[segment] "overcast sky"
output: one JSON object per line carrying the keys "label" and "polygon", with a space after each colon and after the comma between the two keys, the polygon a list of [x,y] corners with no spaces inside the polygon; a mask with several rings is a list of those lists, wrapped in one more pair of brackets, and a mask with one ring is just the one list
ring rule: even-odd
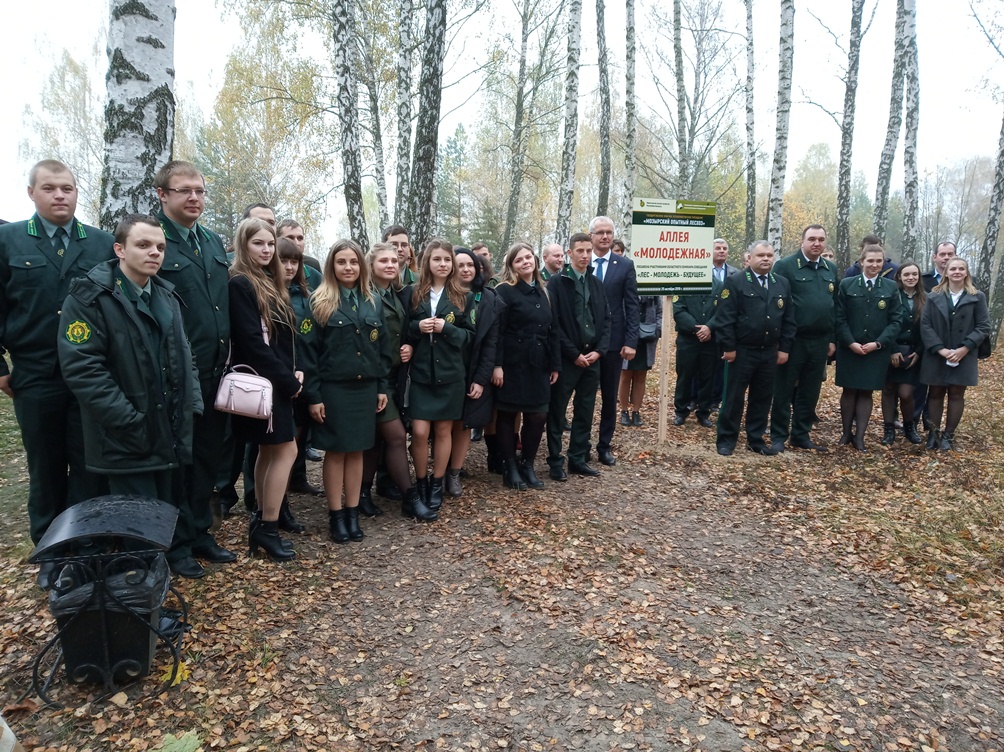
{"label": "overcast sky", "polygon": [[[1004,106],[994,102],[992,90],[1004,80],[1004,66],[982,37],[964,0],[919,3],[918,29],[921,76],[920,168],[922,173],[975,155],[995,156]],[[34,210],[25,193],[27,168],[42,154],[22,159],[17,147],[24,138],[23,108],[34,99],[65,46],[76,59],[89,60],[94,41],[106,23],[107,0],[74,0],[39,22],[37,6],[26,3],[7,3],[4,12],[5,28],[21,30],[0,46],[4,109],[0,110],[0,174],[6,177],[0,188],[0,217],[10,220],[25,218]],[[839,130],[828,116],[804,99],[811,98],[834,112],[842,108],[843,85],[839,78],[846,56],[809,12],[815,13],[837,34],[846,34],[850,5],[829,0],[798,0],[796,15],[795,63],[788,178],[811,143],[828,141],[835,161],[839,150]],[[228,52],[239,40],[239,30],[232,19],[224,21],[215,5],[205,0],[177,0],[176,61],[178,92],[193,92],[196,103],[208,114],[219,89]],[[885,134],[888,107],[895,0],[879,0],[874,20],[863,42],[854,149],[854,169],[863,171],[872,185]],[[768,154],[772,153],[777,69],[778,0],[756,0],[757,95],[757,137]],[[623,93],[623,4],[618,2],[607,7],[607,33],[617,67],[613,73],[616,88]],[[595,37],[594,6],[586,0],[583,5],[583,72],[583,96],[594,88]],[[653,27],[648,17],[649,0],[638,0],[639,92],[645,98],[645,47],[659,42],[646,31]],[[490,49],[492,41],[482,36],[499,25],[479,23],[468,29],[467,55]],[[452,133],[458,122],[472,123],[478,117],[476,100],[444,120],[442,136]],[[737,0],[724,0],[730,16],[724,26],[744,34],[743,4]],[[511,8],[510,0],[493,0],[493,13],[500,18]],[[900,162],[892,187],[902,186]],[[104,70],[96,70],[95,81],[100,87]],[[454,106],[447,91],[444,111]],[[877,0],[868,0],[867,15]],[[736,129],[742,138],[742,122]]]}

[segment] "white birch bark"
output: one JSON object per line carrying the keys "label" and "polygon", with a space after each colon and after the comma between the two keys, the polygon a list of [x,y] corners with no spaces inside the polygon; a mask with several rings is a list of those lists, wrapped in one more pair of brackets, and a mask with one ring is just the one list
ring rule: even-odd
{"label": "white birch bark", "polygon": [[407,228],[411,231],[411,241],[414,247],[420,247],[431,235],[433,229],[439,121],[441,106],[443,67],[445,53],[447,18],[447,0],[428,0],[422,69],[419,85],[419,108],[412,167]]}
{"label": "white birch bark", "polygon": [[530,32],[532,10],[530,0],[523,0],[521,12],[521,29],[520,52],[515,94],[513,130],[510,145],[510,186],[503,237],[502,248],[507,249],[512,242],[516,224],[523,177],[524,159],[526,144],[525,102],[527,79],[527,50]]}
{"label": "white birch bark", "polygon": [[636,168],[637,123],[635,89],[636,48],[635,35],[635,0],[626,0],[625,33],[625,109],[626,117],[625,150],[625,173],[622,199],[624,208],[622,215],[622,238],[628,247],[630,247]]}
{"label": "white birch bark", "polygon": [[412,81],[411,76],[413,48],[414,43],[412,29],[413,0],[400,0],[400,20],[399,42],[396,59],[396,95],[397,117],[396,185],[394,211],[395,223],[404,222],[406,218],[408,197],[410,191],[412,110]]}
{"label": "white birch bark", "polygon": [[385,228],[390,226],[387,188],[386,181],[386,161],[383,143],[382,125],[380,113],[380,99],[373,69],[367,72],[365,83],[369,102],[371,142],[374,154],[374,167],[380,227]]}
{"label": "white birch bark", "polygon": [[794,0],[781,0],[778,88],[778,97],[776,123],[776,138],[768,207],[767,238],[778,254],[782,254],[782,218],[787,152],[793,66],[794,26]]}
{"label": "white birch bark", "polygon": [[878,237],[885,238],[887,230],[889,201],[893,164],[902,127],[905,65],[908,53],[908,44],[906,38],[905,0],[897,0],[893,64],[888,122],[886,138],[881,154],[876,183],[876,193],[873,216],[873,231]]}
{"label": "white birch bark", "polygon": [[753,13],[753,0],[745,0],[746,16],[746,45],[747,71],[745,93],[746,117],[746,188],[745,241],[747,247],[756,240],[756,171],[757,151],[755,137],[754,85],[755,69]]}
{"label": "white birch bark", "polygon": [[684,199],[690,198],[689,193],[689,183],[690,151],[687,136],[688,129],[686,84],[684,76],[682,41],[682,13],[681,0],[674,0],[673,4],[674,14],[674,49],[677,115],[678,169],[677,198]]}
{"label": "white birch bark", "polygon": [[353,14],[354,5],[353,0],[334,0],[331,7],[335,72],[343,169],[343,187],[351,238],[365,249],[369,246],[362,195],[360,129],[358,103],[353,66],[353,52],[357,47]]}
{"label": "white birch bark", "polygon": [[127,213],[147,213],[154,209],[155,200],[151,188],[156,171],[171,159],[174,133],[175,97],[174,44],[176,8],[174,0],[111,0],[107,48],[109,65],[106,77],[107,99],[105,108],[104,161],[101,184],[101,225],[111,231]]}
{"label": "white birch bark", "polygon": [[844,267],[850,265],[850,203],[853,141],[858,77],[862,30],[862,18],[865,0],[851,0],[851,18],[848,48],[848,61],[845,73],[845,92],[841,130],[841,143],[838,172],[836,229],[836,252],[839,266]]}
{"label": "white birch bark", "polygon": [[574,194],[574,185],[578,123],[578,94],[580,57],[582,0],[569,0],[569,9],[565,94],[564,139],[562,155],[561,177],[555,236],[555,242],[565,246],[570,235],[572,203]]}
{"label": "white birch bark", "polygon": [[606,216],[608,212],[611,171],[611,146],[610,142],[611,120],[611,96],[608,65],[608,52],[605,34],[605,0],[596,0],[596,10],[600,111],[599,133],[600,159],[600,172],[596,215]]}
{"label": "white birch bark", "polygon": [[905,72],[905,124],[904,147],[904,200],[905,206],[902,251],[902,258],[917,258],[918,251],[919,219],[919,176],[917,162],[917,142],[920,112],[920,99],[919,68],[916,33],[916,0],[905,0],[905,20],[908,48]]}
{"label": "white birch bark", "polygon": [[977,288],[983,290],[991,300],[992,306],[991,316],[992,334],[995,343],[1004,314],[1004,288],[1000,277],[1004,272],[1004,263],[999,263],[997,284],[992,286],[992,268],[1000,231],[1001,215],[1004,208],[1004,120],[1002,120],[994,179],[985,234],[975,274],[975,281]]}

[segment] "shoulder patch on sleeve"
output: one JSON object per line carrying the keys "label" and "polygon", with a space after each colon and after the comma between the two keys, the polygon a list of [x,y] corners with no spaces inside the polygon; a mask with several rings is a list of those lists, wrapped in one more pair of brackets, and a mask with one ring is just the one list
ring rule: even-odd
{"label": "shoulder patch on sleeve", "polygon": [[89,340],[91,334],[91,330],[88,324],[81,320],[75,320],[68,325],[65,334],[67,341],[73,344],[82,344]]}

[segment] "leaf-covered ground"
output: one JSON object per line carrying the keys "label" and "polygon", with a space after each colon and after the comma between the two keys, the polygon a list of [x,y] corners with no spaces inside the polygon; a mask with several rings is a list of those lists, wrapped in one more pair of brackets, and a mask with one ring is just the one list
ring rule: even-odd
{"label": "leaf-covered ground", "polygon": [[[1004,749],[1002,594],[1004,510],[1001,493],[1004,423],[998,364],[984,364],[981,386],[970,391],[957,454],[930,453],[899,440],[891,450],[879,447],[880,424],[872,422],[867,455],[845,449],[766,458],[746,452],[719,458],[710,432],[692,423],[668,430],[669,443],[656,445],[655,376],[644,428],[617,428],[618,464],[596,481],[576,477],[540,492],[513,493],[483,470],[483,445],[474,445],[464,498],[446,503],[440,523],[425,526],[402,519],[391,502],[380,501],[387,514],[364,524],[365,542],[339,546],[327,541],[323,504],[297,496],[295,506],[309,533],[296,539],[299,559],[286,566],[246,558],[243,515],[224,522],[219,540],[243,554],[239,564],[213,568],[205,580],[181,582],[195,625],[183,648],[187,677],[177,688],[158,696],[156,675],[110,699],[95,701],[84,689],[57,682],[52,693],[69,708],[58,712],[20,698],[30,683],[28,665],[55,627],[26,559],[23,513],[8,514],[0,557],[0,673],[5,717],[28,749],[433,750],[985,750]],[[817,439],[833,445],[838,434],[833,383],[825,387]]]}

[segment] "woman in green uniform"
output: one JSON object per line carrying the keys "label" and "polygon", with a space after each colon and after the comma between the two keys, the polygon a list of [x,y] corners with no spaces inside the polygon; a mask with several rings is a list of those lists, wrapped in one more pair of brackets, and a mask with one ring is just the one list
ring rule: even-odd
{"label": "woman in green uniform", "polygon": [[[473,295],[464,292],[458,280],[452,245],[443,239],[431,239],[421,257],[419,282],[415,287],[410,305],[407,341],[415,347],[410,366],[410,384],[408,398],[408,410],[412,420],[412,452],[418,488],[432,510],[438,510],[442,503],[445,476],[449,463],[452,445],[452,422],[462,417],[466,386],[465,354],[474,334],[474,327],[469,318]],[[428,466],[428,440],[434,433],[432,481],[427,478]]]}
{"label": "woman in green uniform", "polygon": [[882,398],[882,407],[884,426],[882,445],[892,445],[895,440],[895,419],[899,405],[903,419],[903,433],[911,444],[919,444],[923,442],[913,421],[914,409],[914,389],[919,383],[920,363],[923,351],[920,335],[920,321],[927,298],[921,279],[921,270],[915,262],[907,261],[898,268],[895,278],[899,288],[902,308],[901,328],[891,353]]}
{"label": "woman in green uniform", "polygon": [[382,449],[386,468],[391,480],[402,492],[402,515],[425,521],[435,521],[439,515],[427,507],[412,484],[407,449],[407,434],[401,419],[398,389],[401,366],[409,362],[413,352],[413,345],[401,343],[407,319],[407,305],[411,287],[400,290],[399,258],[396,249],[385,242],[373,245],[366,259],[370,271],[373,290],[380,303],[390,345],[391,367],[388,377],[388,400],[386,408],[376,416],[376,444],[364,453],[364,467],[360,507],[365,515],[367,502],[373,507],[371,489]]}
{"label": "woman in green uniform", "polygon": [[[898,287],[890,280],[880,276],[885,257],[882,245],[866,245],[861,260],[862,274],[841,280],[835,305],[837,348],[836,385],[843,387],[840,404],[843,432],[840,445],[852,444],[858,451],[865,451],[864,438],[873,405],[873,391],[883,389],[889,360],[888,353],[899,335],[901,305]],[[856,423],[856,433],[852,433],[852,426]]]}
{"label": "woman in green uniform", "polygon": [[360,247],[351,240],[340,240],[332,246],[324,266],[322,285],[311,297],[311,317],[301,325],[306,376],[305,385],[310,415],[317,424],[313,428],[313,445],[325,452],[322,471],[329,512],[330,537],[334,542],[361,541],[364,536],[359,524],[359,499],[363,470],[363,452],[373,446],[375,438],[375,416],[387,406],[387,376],[391,363],[390,343],[379,302],[375,299],[369,283],[369,273]]}

